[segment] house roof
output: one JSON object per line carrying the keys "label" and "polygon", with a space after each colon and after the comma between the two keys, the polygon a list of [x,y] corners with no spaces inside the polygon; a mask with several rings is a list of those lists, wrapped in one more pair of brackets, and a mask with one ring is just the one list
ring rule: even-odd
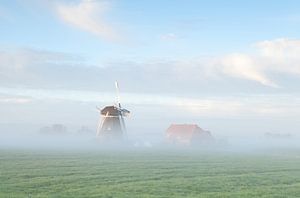
{"label": "house roof", "polygon": [[113,106],[108,106],[104,107],[101,111],[101,114],[104,115],[108,114],[106,115],[110,116],[118,116],[120,113],[117,107]]}
{"label": "house roof", "polygon": [[172,139],[176,139],[182,141],[189,141],[194,137],[192,136],[196,133],[206,132],[205,131],[201,129],[198,125],[194,124],[173,124],[167,129],[166,134],[167,132],[167,138]]}

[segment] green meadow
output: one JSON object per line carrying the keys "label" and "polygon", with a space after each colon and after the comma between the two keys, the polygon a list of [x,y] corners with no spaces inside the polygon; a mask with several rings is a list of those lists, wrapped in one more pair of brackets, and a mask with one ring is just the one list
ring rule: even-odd
{"label": "green meadow", "polygon": [[132,198],[151,197],[217,197],[221,198],[260,197],[300,197],[300,150],[271,151],[257,152],[253,153],[184,151],[178,152],[168,150],[118,151],[88,151],[58,151],[16,150],[0,149],[0,197],[6,198],[49,197],[53,198],[62,197],[76,197],[80,198],[87,197],[128,197]]}

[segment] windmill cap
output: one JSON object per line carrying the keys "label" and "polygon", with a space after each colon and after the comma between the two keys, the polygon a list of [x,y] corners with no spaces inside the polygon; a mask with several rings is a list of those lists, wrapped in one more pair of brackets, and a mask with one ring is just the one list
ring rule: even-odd
{"label": "windmill cap", "polygon": [[107,106],[105,107],[101,110],[101,114],[104,115],[117,116],[119,115],[119,111],[118,108],[117,108],[114,106]]}
{"label": "windmill cap", "polygon": [[104,115],[115,116],[119,116],[120,114],[121,111],[122,113],[123,114],[128,114],[131,112],[125,109],[121,109],[115,106],[107,106],[105,107],[101,110],[101,114]]}

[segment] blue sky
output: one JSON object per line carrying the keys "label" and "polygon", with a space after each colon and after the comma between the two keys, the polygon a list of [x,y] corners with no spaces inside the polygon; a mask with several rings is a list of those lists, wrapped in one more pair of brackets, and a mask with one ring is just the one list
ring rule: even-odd
{"label": "blue sky", "polygon": [[[247,51],[250,45],[258,41],[275,39],[284,37],[297,38],[299,30],[299,1],[288,1],[281,3],[270,1],[253,1],[249,2],[233,1],[144,1],[126,1],[106,1],[106,12],[100,14],[114,30],[123,41],[109,41],[85,31],[80,31],[75,27],[62,21],[55,11],[55,4],[75,5],[81,2],[59,1],[25,1],[3,1],[1,6],[5,13],[6,17],[2,17],[1,26],[6,28],[1,28],[1,43],[5,46],[28,47],[44,49],[85,55],[92,59],[104,58],[113,59],[117,53],[127,57],[138,56],[138,58],[157,57],[166,57],[174,58],[175,56],[190,57],[205,55],[213,55],[238,51]],[[173,41],[163,41],[159,39],[165,35],[174,35]],[[95,0],[92,4],[98,4]]]}
{"label": "blue sky", "polygon": [[[86,125],[93,127],[99,116],[91,110],[96,105],[104,105],[115,100],[114,80],[120,81],[123,102],[141,115],[128,122],[131,127],[136,128],[149,121],[149,113],[162,129],[172,122],[195,122],[222,135],[229,131],[251,133],[249,126],[256,126],[258,133],[273,131],[294,130],[290,133],[297,133],[299,128],[296,117],[300,115],[300,78],[300,39],[300,1],[209,1],[187,0],[168,1],[100,0],[54,1],[42,0],[16,1],[2,0],[0,6],[0,100],[2,123],[9,124],[17,123],[43,125],[55,123]],[[54,109],[61,117],[44,110],[48,108]],[[161,117],[169,112],[175,115]],[[25,118],[21,114],[32,115]],[[159,106],[158,110],[152,106]],[[236,120],[243,120],[236,124]]]}

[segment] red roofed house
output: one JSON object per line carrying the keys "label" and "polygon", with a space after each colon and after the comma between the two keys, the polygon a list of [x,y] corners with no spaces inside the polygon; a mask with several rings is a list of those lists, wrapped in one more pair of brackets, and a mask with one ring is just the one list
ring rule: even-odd
{"label": "red roofed house", "polygon": [[169,128],[166,131],[166,139],[167,143],[175,144],[180,145],[190,145],[200,143],[209,142],[213,141],[213,138],[210,132],[202,129],[197,125],[195,124],[171,124]]}

